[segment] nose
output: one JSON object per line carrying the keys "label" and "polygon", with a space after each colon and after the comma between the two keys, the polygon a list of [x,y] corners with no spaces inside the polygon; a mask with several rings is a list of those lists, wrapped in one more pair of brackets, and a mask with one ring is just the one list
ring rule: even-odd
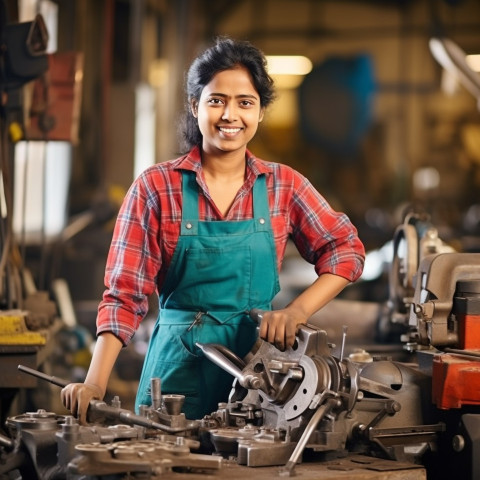
{"label": "nose", "polygon": [[222,115],[222,120],[228,121],[230,122],[235,120],[237,115],[237,111],[236,107],[233,103],[229,103],[225,105]]}

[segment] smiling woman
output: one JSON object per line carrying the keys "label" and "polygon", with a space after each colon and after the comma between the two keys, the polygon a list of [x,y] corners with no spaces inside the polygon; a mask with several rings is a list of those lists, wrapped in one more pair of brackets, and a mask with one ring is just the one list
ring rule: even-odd
{"label": "smiling woman", "polygon": [[[103,397],[111,370],[121,348],[129,343],[148,309],[148,297],[155,292],[159,298],[159,315],[149,344],[137,393],[136,408],[151,404],[150,385],[152,378],[161,378],[162,393],[185,395],[184,412],[188,418],[200,418],[216,409],[219,402],[227,401],[233,378],[206,358],[197,344],[220,343],[242,358],[250,351],[258,336],[282,349],[293,347],[297,327],[333,298],[349,283],[358,279],[363,269],[364,249],[356,230],[345,214],[334,211],[306,178],[288,166],[258,159],[247,148],[274,96],[273,82],[267,72],[264,54],[250,43],[221,38],[194,61],[188,73],[184,136],[187,151],[181,157],[149,167],[133,182],[118,215],[107,262],[105,278],[107,288],[99,307],[97,321],[98,339],[85,384],[69,384],[62,392],[63,404],[84,419],[90,399]],[[301,255],[315,267],[318,278],[286,307],[272,311],[272,300],[279,291],[278,274],[289,238],[293,240]],[[259,332],[248,312],[254,309],[264,310]]]}
{"label": "smiling woman", "polygon": [[[210,170],[211,164],[219,161],[224,164],[223,153],[228,152],[232,153],[228,157],[230,166],[237,169],[239,166],[243,175],[244,171],[245,151],[248,143],[256,133],[259,123],[263,118],[263,107],[261,107],[260,98],[254,86],[248,70],[240,66],[235,68],[219,72],[203,90],[199,101],[192,100],[193,115],[197,118],[199,128],[202,134],[203,165],[204,169]],[[238,162],[231,161],[234,153],[237,158]]]}

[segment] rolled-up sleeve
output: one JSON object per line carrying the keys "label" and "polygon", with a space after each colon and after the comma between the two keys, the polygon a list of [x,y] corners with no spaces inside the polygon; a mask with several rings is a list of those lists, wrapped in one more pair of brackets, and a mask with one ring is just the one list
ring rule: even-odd
{"label": "rolled-up sleeve", "polygon": [[290,202],[291,236],[302,257],[315,266],[315,270],[318,275],[329,273],[341,276],[352,282],[359,278],[363,270],[365,255],[364,247],[358,235],[357,230],[345,213],[335,211],[326,200],[311,184],[308,179],[297,173],[294,178],[295,186]]}

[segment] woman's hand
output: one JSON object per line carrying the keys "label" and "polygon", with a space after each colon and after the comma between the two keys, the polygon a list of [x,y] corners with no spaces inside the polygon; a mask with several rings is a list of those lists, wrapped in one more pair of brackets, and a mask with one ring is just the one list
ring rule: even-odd
{"label": "woman's hand", "polygon": [[97,399],[102,400],[107,389],[108,380],[115,361],[122,347],[121,341],[111,333],[105,332],[98,337],[93,354],[91,363],[84,383],[71,383],[61,390],[61,399],[64,406],[79,418],[80,425],[86,423],[87,412],[91,399]]}
{"label": "woman's hand", "polygon": [[272,311],[265,311],[262,315],[262,320],[260,325],[259,336],[264,340],[275,345],[278,349],[282,351],[294,345],[298,325],[307,323],[308,318],[301,309],[290,306],[283,309]]}
{"label": "woman's hand", "polygon": [[299,324],[306,324],[309,318],[342,291],[345,286],[349,283],[349,280],[333,274],[326,273],[319,276],[310,286],[283,309],[263,313],[259,333],[260,338],[274,344],[278,349],[282,351],[294,345],[296,332]]}
{"label": "woman's hand", "polygon": [[71,383],[62,389],[61,394],[61,398],[63,405],[74,415],[78,417],[80,425],[84,425],[87,423],[86,418],[90,400],[95,399],[103,400],[104,393],[100,387],[92,384],[78,383]]}

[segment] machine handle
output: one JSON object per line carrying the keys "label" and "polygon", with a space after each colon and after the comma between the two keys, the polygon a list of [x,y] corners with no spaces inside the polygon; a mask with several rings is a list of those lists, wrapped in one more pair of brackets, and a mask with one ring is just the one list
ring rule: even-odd
{"label": "machine handle", "polygon": [[226,347],[218,344],[204,344],[196,342],[196,346],[204,353],[206,357],[218,366],[236,378],[243,387],[249,389],[261,389],[264,385],[260,376],[250,373],[246,373],[242,370],[232,360],[232,356],[229,357],[225,355]]}
{"label": "machine handle", "polygon": [[53,376],[47,375],[43,373],[23,365],[18,365],[18,370],[36,377],[49,382],[53,384],[63,388],[69,384],[69,382],[63,379]]}
{"label": "machine handle", "polygon": [[[196,429],[196,421],[190,421],[187,426],[173,427],[161,424],[150,419],[133,413],[128,410],[107,405],[103,400],[91,399],[87,414],[89,417],[97,415],[104,416],[108,418],[120,420],[124,423],[162,430],[168,433],[177,433],[181,431]],[[61,387],[67,386],[69,382],[54,376],[50,376],[38,371],[22,365],[18,365],[18,370],[44,380]]]}

